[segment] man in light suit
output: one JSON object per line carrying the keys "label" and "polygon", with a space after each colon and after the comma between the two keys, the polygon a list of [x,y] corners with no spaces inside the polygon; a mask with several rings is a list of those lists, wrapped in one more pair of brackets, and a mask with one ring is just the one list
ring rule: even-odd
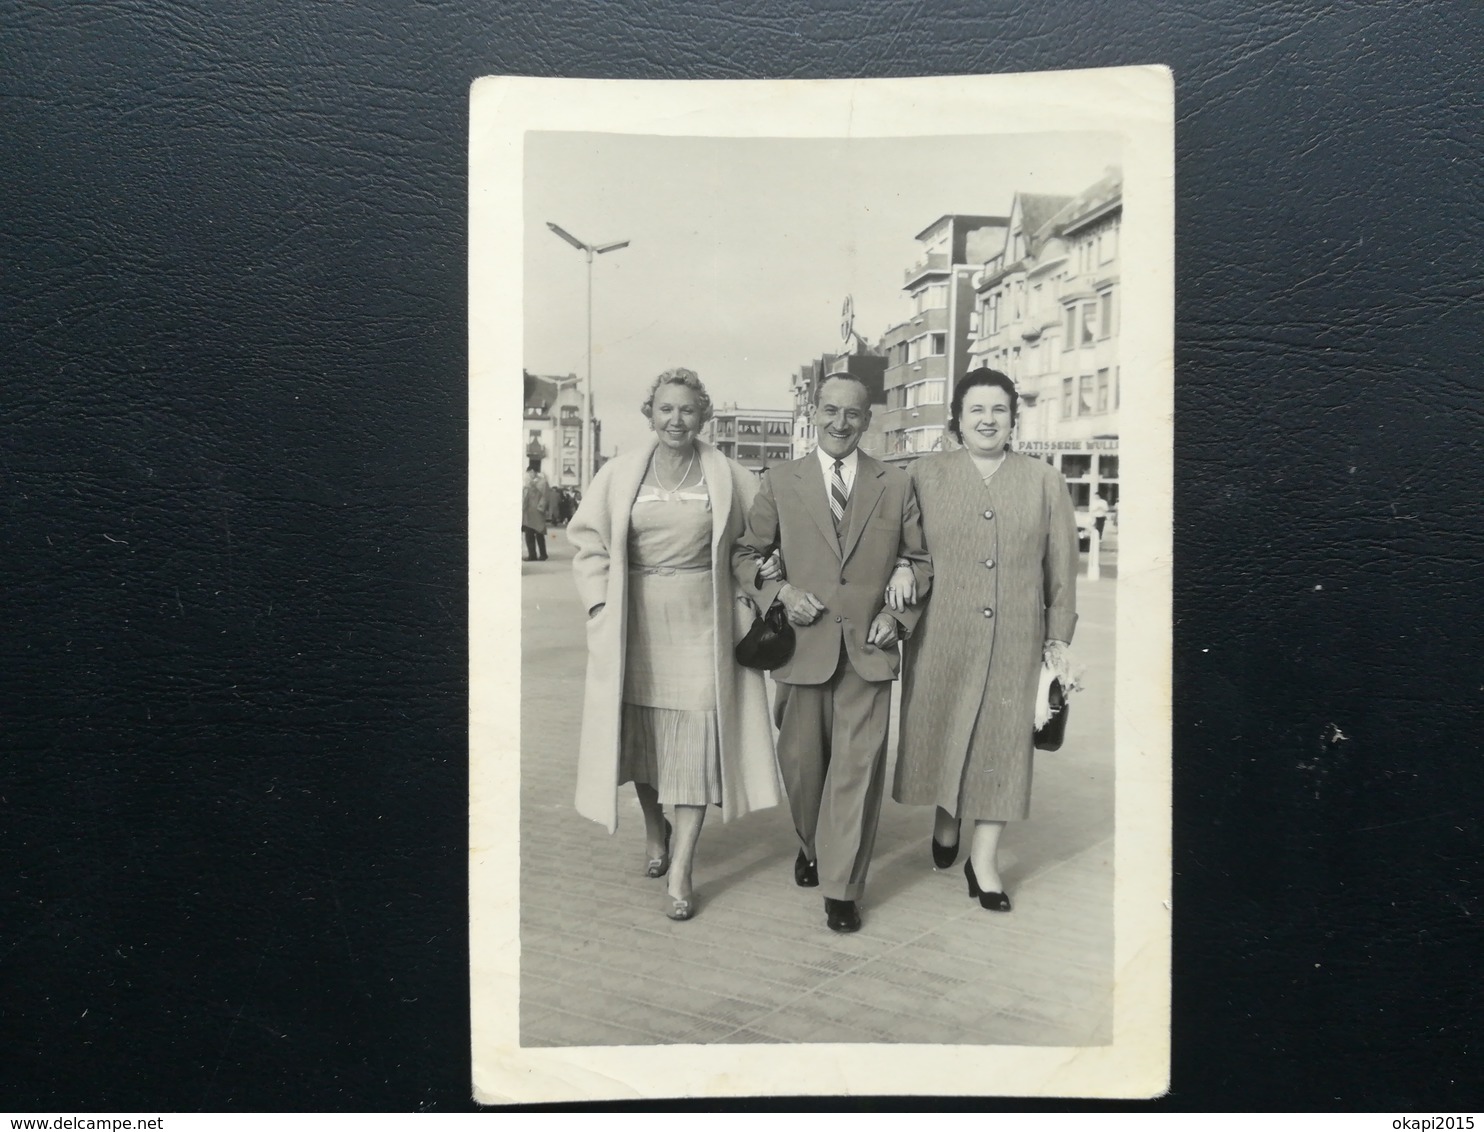
{"label": "man in light suit", "polygon": [[[871,420],[868,389],[856,379],[837,375],[823,383],[814,417],[819,449],[804,458],[772,467],[749,513],[747,532],[734,550],[733,565],[741,589],[763,610],[780,601],[796,630],[796,648],[790,661],[772,674],[777,684],[778,758],[801,848],[795,863],[796,884],[822,887],[828,928],[845,933],[860,929],[859,908],[875,837],[883,791],[891,691],[900,667],[898,640],[913,629],[931,574],[916,496],[908,475],[857,451]],[[777,549],[786,579],[768,581],[762,564]],[[885,597],[892,587],[894,609]]]}

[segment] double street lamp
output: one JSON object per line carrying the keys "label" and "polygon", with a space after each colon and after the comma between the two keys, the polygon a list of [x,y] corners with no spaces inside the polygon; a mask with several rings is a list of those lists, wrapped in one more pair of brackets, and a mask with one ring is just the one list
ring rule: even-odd
{"label": "double street lamp", "polygon": [[580,488],[585,493],[596,468],[596,454],[594,450],[592,430],[592,267],[595,256],[619,250],[628,246],[628,239],[601,244],[590,244],[579,239],[555,223],[547,222],[547,227],[564,241],[585,254],[587,266],[587,302],[586,369],[584,385],[582,423],[583,430],[582,451],[579,470]]}

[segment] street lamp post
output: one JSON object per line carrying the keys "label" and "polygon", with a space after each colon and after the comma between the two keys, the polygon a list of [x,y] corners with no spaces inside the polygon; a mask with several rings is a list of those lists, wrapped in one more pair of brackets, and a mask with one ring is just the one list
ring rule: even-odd
{"label": "street lamp post", "polygon": [[583,402],[583,448],[579,471],[580,487],[585,493],[596,468],[596,453],[593,449],[592,422],[592,269],[595,256],[618,250],[628,246],[629,239],[594,245],[580,240],[558,225],[548,221],[546,226],[567,243],[584,253],[587,265],[586,362]]}

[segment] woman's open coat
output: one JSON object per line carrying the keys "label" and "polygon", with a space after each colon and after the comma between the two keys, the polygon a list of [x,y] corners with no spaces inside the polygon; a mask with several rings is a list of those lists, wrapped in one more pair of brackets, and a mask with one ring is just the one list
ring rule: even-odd
{"label": "woman's open coat", "polygon": [[[587,620],[588,659],[579,753],[576,804],[578,812],[614,831],[617,826],[617,793],[626,637],[629,523],[631,510],[655,446],[653,441],[644,449],[613,458],[597,473],[566,531],[575,551],[574,575],[585,613],[601,603],[605,608]],[[724,821],[777,804],[781,795],[764,675],[736,664],[733,651],[739,628],[751,620],[742,616],[729,563],[733,543],[743,534],[747,514],[758,489],[752,473],[699,440],[696,445],[711,497],[712,527],[712,613],[716,646],[714,658]]]}

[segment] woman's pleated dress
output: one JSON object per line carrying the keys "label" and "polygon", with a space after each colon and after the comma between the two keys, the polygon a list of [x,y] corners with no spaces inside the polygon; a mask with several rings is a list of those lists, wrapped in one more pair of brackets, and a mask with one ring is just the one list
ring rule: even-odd
{"label": "woman's pleated dress", "polygon": [[652,784],[662,804],[699,805],[722,803],[716,700],[715,650],[712,611],[711,506],[705,481],[670,492],[645,481],[632,507],[629,542],[628,637],[625,659],[619,781]]}

